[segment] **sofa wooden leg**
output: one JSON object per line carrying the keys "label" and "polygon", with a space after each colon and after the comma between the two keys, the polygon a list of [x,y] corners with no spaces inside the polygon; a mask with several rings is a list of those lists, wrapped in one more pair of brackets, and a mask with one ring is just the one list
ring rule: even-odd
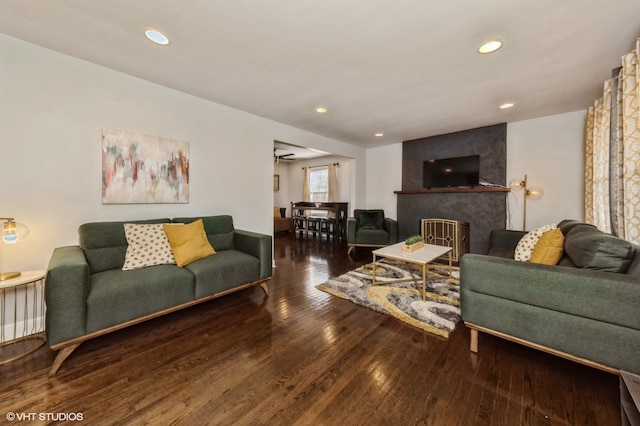
{"label": "sofa wooden leg", "polygon": [[59,351],[48,374],[50,376],[54,376],[63,363],[66,359],[81,343],[77,343],[64,348]]}
{"label": "sofa wooden leg", "polygon": [[263,290],[265,294],[266,295],[268,296],[269,294],[267,284],[266,282],[263,282],[259,284],[259,285]]}
{"label": "sofa wooden leg", "polygon": [[350,255],[353,250],[355,249],[355,246],[351,245],[349,245],[347,253],[347,255]]}
{"label": "sofa wooden leg", "polygon": [[478,351],[478,330],[474,329],[470,329],[470,350],[475,353],[479,352]]}

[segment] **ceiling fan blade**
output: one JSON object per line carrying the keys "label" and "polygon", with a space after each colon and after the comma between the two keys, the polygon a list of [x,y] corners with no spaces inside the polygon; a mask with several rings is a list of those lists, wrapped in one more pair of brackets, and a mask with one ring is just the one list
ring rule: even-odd
{"label": "ceiling fan blade", "polygon": [[280,161],[285,161],[290,162],[296,160],[293,158],[287,158],[293,156],[297,155],[294,153],[290,153],[280,154],[280,156],[277,152],[277,148],[274,148],[274,161],[277,165]]}

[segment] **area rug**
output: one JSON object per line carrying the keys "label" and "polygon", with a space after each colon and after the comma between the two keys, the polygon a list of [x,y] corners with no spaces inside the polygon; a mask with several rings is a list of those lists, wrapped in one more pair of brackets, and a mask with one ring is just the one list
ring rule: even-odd
{"label": "area rug", "polygon": [[[421,297],[422,283],[421,271],[414,269],[411,265],[386,259],[376,262],[376,286],[372,287],[372,264],[368,264],[316,286],[320,290],[378,312],[389,315],[416,328],[447,338],[460,320],[459,295],[459,269],[454,267],[450,277],[448,266],[434,265],[428,267],[426,302]],[[416,278],[417,282],[385,283],[391,280],[412,278]]]}

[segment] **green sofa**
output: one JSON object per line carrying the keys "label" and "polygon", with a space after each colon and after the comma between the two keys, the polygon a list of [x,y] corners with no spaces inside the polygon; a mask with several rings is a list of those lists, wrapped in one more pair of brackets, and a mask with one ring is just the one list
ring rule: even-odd
{"label": "green sofa", "polygon": [[202,217],[207,240],[214,247],[216,254],[192,262],[181,268],[171,263],[130,270],[122,270],[128,245],[123,224],[191,223],[200,218],[157,219],[120,222],[101,222],[82,224],[79,229],[79,245],[55,248],[47,269],[45,291],[46,307],[46,339],[51,349],[59,351],[49,375],[55,374],[67,357],[84,341],[131,325],[248,287],[258,285],[268,294],[266,282],[271,278],[272,264],[272,240],[270,235],[234,229],[232,217],[227,215]]}
{"label": "green sofa", "polygon": [[565,220],[557,225],[564,236],[564,254],[557,265],[545,265],[513,260],[514,249],[525,232],[511,231],[492,231],[490,255],[466,254],[461,260],[461,307],[462,319],[471,330],[471,351],[478,352],[478,331],[484,332],[614,373],[623,370],[640,375],[640,248],[626,241],[601,232],[594,227],[580,222]]}

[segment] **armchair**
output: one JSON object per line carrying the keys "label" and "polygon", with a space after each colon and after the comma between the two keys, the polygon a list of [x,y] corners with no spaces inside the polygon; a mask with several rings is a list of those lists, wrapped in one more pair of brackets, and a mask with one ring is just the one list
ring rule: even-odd
{"label": "armchair", "polygon": [[398,241],[398,225],[397,221],[384,216],[384,210],[380,209],[367,210],[355,209],[353,217],[348,218],[347,223],[347,238],[348,250],[347,254],[350,254],[357,246],[366,247],[381,247],[399,242]]}

